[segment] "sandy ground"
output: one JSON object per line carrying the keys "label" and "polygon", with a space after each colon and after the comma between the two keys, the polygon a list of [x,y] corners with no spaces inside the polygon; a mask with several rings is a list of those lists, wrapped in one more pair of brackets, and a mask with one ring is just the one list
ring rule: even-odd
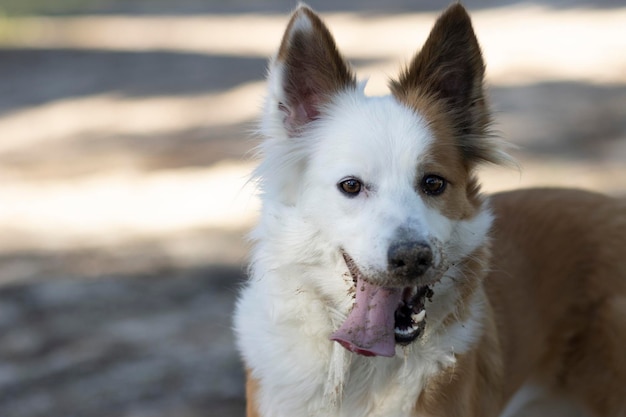
{"label": "sandy ground", "polygon": [[[0,374],[0,417],[70,416],[177,417],[243,416],[243,375],[230,331],[231,313],[238,285],[245,279],[246,232],[254,224],[258,203],[246,177],[254,165],[254,125],[262,98],[266,60],[278,43],[292,3],[278,2],[189,2],[99,2],[80,13],[8,18],[0,21]],[[626,64],[625,7],[607,2],[500,3],[493,1],[471,7],[488,66],[488,77],[498,133],[512,144],[521,169],[487,168],[482,175],[487,192],[536,185],[577,186],[618,195],[626,195]],[[384,94],[386,82],[420,45],[443,2],[431,1],[419,8],[399,0],[385,3],[385,10],[376,2],[308,2],[324,11],[341,47],[363,78],[369,77],[368,93]]]}

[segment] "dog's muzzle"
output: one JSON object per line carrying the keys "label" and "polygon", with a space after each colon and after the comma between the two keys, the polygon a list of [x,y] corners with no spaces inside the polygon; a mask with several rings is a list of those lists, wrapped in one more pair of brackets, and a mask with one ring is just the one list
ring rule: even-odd
{"label": "dog's muzzle", "polygon": [[414,341],[423,333],[426,323],[425,300],[431,297],[433,293],[428,284],[435,283],[425,278],[433,265],[433,251],[428,243],[404,240],[393,243],[388,250],[388,271],[375,278],[364,277],[353,259],[343,250],[343,257],[355,283],[356,292],[354,305],[341,327],[330,336],[331,340],[336,341],[350,351],[366,356],[395,356],[395,344],[406,345]]}

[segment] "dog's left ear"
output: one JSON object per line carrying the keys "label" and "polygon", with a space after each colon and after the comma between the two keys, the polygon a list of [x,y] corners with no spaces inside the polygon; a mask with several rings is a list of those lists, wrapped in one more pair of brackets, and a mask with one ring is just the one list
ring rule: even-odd
{"label": "dog's left ear", "polygon": [[498,163],[502,162],[502,154],[494,149],[487,149],[492,143],[486,139],[490,122],[488,109],[484,94],[483,83],[485,69],[479,45],[473,30],[470,17],[461,4],[456,3],[443,12],[436,22],[422,49],[413,59],[408,67],[400,76],[398,81],[392,81],[390,86],[393,93],[399,100],[411,106],[419,98],[426,98],[437,103],[449,116],[466,159],[471,162],[480,162],[484,161]]}
{"label": "dog's left ear", "polygon": [[333,95],[345,89],[356,87],[356,80],[347,63],[338,51],[334,40],[330,32],[319,17],[311,9],[304,5],[300,5],[293,14],[286,30],[278,53],[270,66],[269,79],[272,97],[275,101],[271,102],[270,114],[280,118],[289,136],[298,136],[310,121],[317,119],[323,106],[331,100]]}

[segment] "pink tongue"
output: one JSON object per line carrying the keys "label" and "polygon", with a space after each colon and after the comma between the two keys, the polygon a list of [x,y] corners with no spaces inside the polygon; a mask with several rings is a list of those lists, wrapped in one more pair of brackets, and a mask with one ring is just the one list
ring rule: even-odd
{"label": "pink tongue", "polygon": [[380,356],[393,357],[395,353],[395,338],[394,331],[395,323],[394,314],[401,300],[402,289],[380,287],[366,282],[358,277],[356,285],[356,297],[355,304],[342,326],[331,335],[330,339],[338,342],[345,348],[353,352],[366,356]]}

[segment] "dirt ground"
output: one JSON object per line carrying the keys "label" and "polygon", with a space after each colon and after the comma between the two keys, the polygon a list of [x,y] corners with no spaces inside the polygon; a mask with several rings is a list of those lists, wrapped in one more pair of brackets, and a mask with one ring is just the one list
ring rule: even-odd
{"label": "dirt ground", "polygon": [[[18,2],[0,3],[0,108],[0,417],[235,417],[244,415],[243,374],[230,327],[237,290],[245,279],[246,234],[254,221],[258,204],[246,177],[254,163],[254,124],[260,105],[267,57],[275,47],[293,2],[269,0],[254,3],[239,1],[114,1]],[[616,195],[626,195],[626,72],[625,39],[626,9],[620,2],[551,1],[532,4],[497,0],[469,3],[488,63],[490,89],[498,133],[518,147],[513,150],[521,169],[488,168],[483,174],[486,191],[533,185],[579,186]],[[392,74],[411,48],[416,48],[445,1],[412,2],[395,0],[384,2],[308,2],[324,12],[337,32],[338,42],[361,74]],[[413,41],[404,35],[416,21],[420,28]],[[370,83],[375,94],[383,84],[373,76]],[[393,34],[403,42],[384,43]]]}

